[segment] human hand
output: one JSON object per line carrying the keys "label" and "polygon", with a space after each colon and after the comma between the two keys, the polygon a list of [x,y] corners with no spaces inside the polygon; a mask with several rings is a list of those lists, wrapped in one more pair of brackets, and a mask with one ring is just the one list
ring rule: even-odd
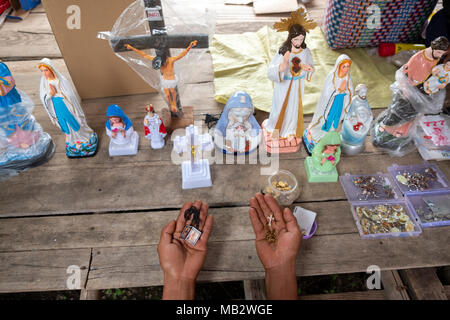
{"label": "human hand", "polygon": [[[256,237],[256,249],[259,257],[266,271],[283,268],[289,266],[294,266],[295,262],[301,243],[302,235],[296,219],[290,210],[286,207],[283,211],[276,200],[270,195],[264,195],[257,193],[254,198],[250,199],[250,207],[249,212],[250,218]],[[266,237],[266,233],[268,229],[268,219],[273,213],[274,219],[271,224],[271,229],[275,232],[276,242],[270,244]]]}
{"label": "human hand", "polygon": [[314,69],[311,65],[307,64],[302,64],[302,69],[306,70],[304,71],[312,72]]}
{"label": "human hand", "polygon": [[347,81],[345,80],[343,80],[340,85],[339,88],[340,92],[344,92],[346,88]]}
{"label": "human hand", "polygon": [[[163,228],[158,246],[158,253],[161,267],[164,273],[165,280],[182,280],[195,281],[203,265],[206,255],[207,243],[213,224],[213,217],[208,214],[208,205],[198,200],[193,203],[189,202],[185,203],[181,209],[178,217],[176,221],[171,221]],[[199,230],[203,232],[194,247],[184,240],[180,240],[180,236],[183,228],[192,221],[186,221],[184,217],[184,212],[192,206],[196,207],[200,211],[199,218]]]}

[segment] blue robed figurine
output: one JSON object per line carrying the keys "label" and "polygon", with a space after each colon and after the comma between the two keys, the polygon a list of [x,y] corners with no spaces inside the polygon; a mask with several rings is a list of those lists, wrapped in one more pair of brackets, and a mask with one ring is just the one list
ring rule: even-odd
{"label": "blue robed figurine", "polygon": [[17,89],[14,78],[6,64],[0,61],[0,177],[15,175],[19,171],[38,165],[48,160],[53,154],[54,150],[54,146],[49,135],[42,130],[41,126],[37,123],[32,115],[34,105],[30,98],[23,92]]}
{"label": "blue robed figurine", "polygon": [[97,135],[88,125],[77,94],[71,83],[56,69],[50,59],[45,58],[40,61],[38,67],[42,73],[40,91],[41,100],[53,124],[58,127],[66,135],[66,143],[65,147],[66,155],[70,158],[74,158],[91,156],[96,153],[98,144],[98,139]]}
{"label": "blue robed figurine", "polygon": [[118,105],[113,104],[107,107],[107,117],[108,119],[105,125],[106,133],[111,139],[109,149],[110,156],[133,155],[137,154],[139,138],[139,136],[133,127],[132,122]]}
{"label": "blue robed figurine", "polygon": [[254,107],[250,96],[247,92],[239,91],[233,94],[229,99],[226,104],[215,129],[215,136],[214,140],[217,147],[225,153],[240,154],[247,154],[253,151],[257,148],[260,141],[260,135],[259,135],[261,128],[253,115]]}

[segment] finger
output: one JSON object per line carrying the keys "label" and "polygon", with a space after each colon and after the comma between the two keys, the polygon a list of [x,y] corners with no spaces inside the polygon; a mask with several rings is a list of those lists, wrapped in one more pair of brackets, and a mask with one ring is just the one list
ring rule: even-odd
{"label": "finger", "polygon": [[264,225],[261,221],[257,212],[254,208],[250,208],[249,210],[249,214],[252,225],[256,238],[256,240],[261,240],[265,238],[265,230]]}
{"label": "finger", "polygon": [[184,216],[184,212],[192,206],[192,203],[190,202],[186,202],[180,210],[176,223],[176,233],[181,233],[186,223]]}
{"label": "finger", "polygon": [[168,244],[172,242],[176,224],[174,220],[172,220],[161,230],[160,244]]}
{"label": "finger", "polygon": [[258,218],[259,218],[261,223],[264,225],[267,223],[266,217],[265,217],[263,212],[256,198],[252,198],[251,200],[250,198],[250,207],[254,209],[257,213]]}
{"label": "finger", "polygon": [[300,230],[297,220],[290,209],[289,208],[285,208],[283,212],[284,221],[285,221],[288,232],[297,232],[301,233]]}
{"label": "finger", "polygon": [[265,201],[268,206],[273,213],[275,218],[275,226],[279,228],[280,229],[286,228],[285,223],[283,217],[282,210],[278,203],[273,197],[273,196],[268,194],[264,196]]}
{"label": "finger", "polygon": [[257,193],[255,196],[261,209],[262,209],[266,221],[267,223],[267,217],[268,217],[272,214],[271,210],[267,204],[264,197],[261,193]]}
{"label": "finger", "polygon": [[203,248],[206,248],[206,245],[211,233],[213,226],[213,224],[214,220],[212,215],[208,215],[205,222],[201,237],[200,238],[198,241],[199,246]]}
{"label": "finger", "polygon": [[202,231],[204,227],[206,220],[206,219],[208,215],[209,206],[207,203],[203,202],[201,206],[199,220],[199,230]]}

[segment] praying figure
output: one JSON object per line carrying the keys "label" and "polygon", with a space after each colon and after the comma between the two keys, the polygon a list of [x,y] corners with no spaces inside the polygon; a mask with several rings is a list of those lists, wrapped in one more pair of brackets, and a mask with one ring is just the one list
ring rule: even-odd
{"label": "praying figure", "polygon": [[164,139],[167,134],[167,132],[163,122],[160,116],[154,112],[154,107],[150,103],[146,108],[147,114],[144,119],[144,126],[145,138],[150,139],[151,149],[162,149],[165,145],[165,141]]}
{"label": "praying figure", "polygon": [[118,105],[113,104],[107,107],[107,120],[105,124],[106,134],[111,138],[109,148],[109,152],[110,156],[134,155],[137,154],[139,136],[133,127],[132,122],[129,118]]}
{"label": "praying figure", "polygon": [[337,58],[334,68],[327,76],[325,80],[321,96],[317,104],[315,112],[311,122],[303,135],[303,139],[308,152],[311,154],[313,147],[331,130],[336,131],[340,123],[348,111],[353,94],[353,85],[349,70],[353,61],[347,55],[343,54]]}
{"label": "praying figure", "polygon": [[278,31],[288,31],[288,37],[270,63],[268,70],[268,78],[274,82],[274,89],[271,109],[269,119],[264,121],[262,126],[265,130],[266,150],[272,153],[295,152],[300,148],[301,139],[303,131],[303,101],[305,81],[310,81],[314,70],[314,65],[311,52],[307,47],[305,42],[306,34],[317,25],[312,21],[307,19],[303,7],[292,14],[290,18],[281,20],[281,22],[274,24],[274,28]]}
{"label": "praying figure", "polygon": [[178,83],[178,80],[175,74],[174,67],[174,63],[187,55],[191,48],[197,45],[197,41],[195,40],[190,43],[190,45],[176,57],[172,57],[168,56],[168,52],[165,50],[156,50],[156,56],[154,57],[149,55],[142,51],[135,48],[128,44],[124,45],[128,49],[136,52],[146,59],[152,61],[152,67],[156,70],[160,69],[161,81],[161,85],[165,97],[169,105],[171,112],[176,115],[181,117],[183,115],[177,87]]}
{"label": "praying figure", "polygon": [[40,98],[50,118],[51,122],[61,130],[66,135],[66,155],[70,158],[93,156],[96,153],[98,144],[98,139],[97,135],[88,125],[77,94],[75,89],[72,85],[55,67],[50,59],[45,58],[40,61],[38,67],[42,73],[40,88]]}

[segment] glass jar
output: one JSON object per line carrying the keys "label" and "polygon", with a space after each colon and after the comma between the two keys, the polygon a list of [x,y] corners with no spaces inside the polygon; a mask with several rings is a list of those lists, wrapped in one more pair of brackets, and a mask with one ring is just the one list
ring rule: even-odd
{"label": "glass jar", "polygon": [[280,170],[268,177],[268,184],[264,190],[265,194],[271,194],[278,202],[282,206],[289,206],[297,199],[300,194],[300,189],[296,177],[290,172],[286,170]]}

